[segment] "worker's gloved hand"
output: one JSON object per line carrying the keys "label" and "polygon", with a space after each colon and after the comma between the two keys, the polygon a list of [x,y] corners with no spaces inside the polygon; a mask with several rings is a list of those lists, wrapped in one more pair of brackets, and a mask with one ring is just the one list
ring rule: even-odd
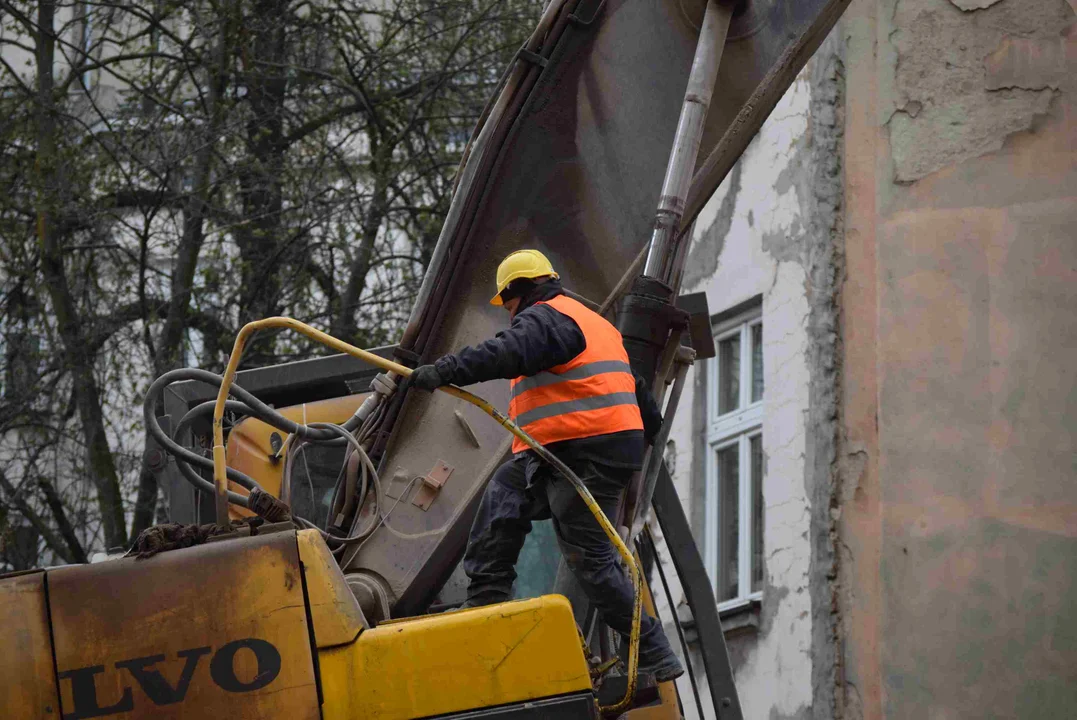
{"label": "worker's gloved hand", "polygon": [[661,415],[657,413],[650,414],[648,413],[642,413],[644,424],[644,438],[647,445],[653,445],[660,430],[663,419]]}
{"label": "worker's gloved hand", "polygon": [[434,365],[424,365],[415,369],[410,376],[412,386],[428,392],[431,392],[437,388],[447,384]]}
{"label": "worker's gloved hand", "polygon": [[652,445],[664,421],[659,408],[642,377],[633,371],[636,385],[636,397],[644,427],[644,437],[647,444]]}

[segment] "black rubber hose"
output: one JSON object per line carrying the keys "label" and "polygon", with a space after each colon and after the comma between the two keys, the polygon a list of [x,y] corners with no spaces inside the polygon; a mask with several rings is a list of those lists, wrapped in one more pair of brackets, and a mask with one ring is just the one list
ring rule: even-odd
{"label": "black rubber hose", "polygon": [[[211,415],[216,401],[207,401],[190,409],[178,423],[174,431],[174,437],[180,437],[189,426],[204,415]],[[201,491],[211,494],[216,494],[213,486],[200,476],[190,463],[186,462],[180,455],[176,454],[174,458],[181,473]],[[256,410],[245,403],[239,401],[227,400],[224,412],[256,418],[271,424],[272,418],[260,416]],[[311,440],[311,444],[328,445],[345,445],[346,441],[333,432],[334,440],[330,441]],[[199,455],[200,460],[196,464],[208,470],[212,470],[212,459]],[[229,502],[237,503],[237,499],[243,499],[242,505],[247,508],[246,496],[230,493]],[[240,472],[229,468],[229,477],[233,478],[231,474]]]}
{"label": "black rubber hose", "polygon": [[[199,491],[211,496],[215,496],[215,489],[213,484],[201,477],[193,467],[176,456],[175,458],[177,467],[183,476]],[[238,494],[232,491],[227,491],[227,494],[229,503],[245,507],[249,507],[248,500],[248,496]]]}
{"label": "black rubber hose", "polygon": [[[250,392],[233,383],[229,394],[248,406],[250,414],[277,428],[311,442],[323,444],[329,442],[336,444],[344,444],[343,440],[335,433],[318,428],[312,428],[289,419],[263,402]],[[184,368],[168,372],[156,379],[147,394],[147,401],[152,397],[155,401],[166,385],[183,380],[197,380],[207,384],[219,386],[223,380],[220,376],[208,371],[192,368]],[[349,431],[354,430],[360,419],[353,414],[342,426]],[[202,408],[207,403],[203,403],[191,410]],[[212,409],[214,401],[207,401]]]}
{"label": "black rubber hose", "polygon": [[[169,373],[167,373],[152,384],[144,402],[144,418],[147,429],[151,435],[167,452],[189,464],[212,468],[213,464],[211,458],[206,458],[176,443],[161,427],[154,412],[157,397],[162,389],[174,380],[167,380]],[[251,491],[255,488],[261,489],[251,477],[231,468],[227,468],[227,478]],[[194,483],[199,490],[205,491],[205,485],[210,486],[210,492],[214,492],[212,484],[200,478],[201,482]],[[193,482],[193,477],[185,472],[185,477]]]}
{"label": "black rubber hose", "polygon": [[[212,459],[201,456],[173,441],[161,428],[154,412],[158,399],[169,384],[183,380],[195,380],[218,386],[222,381],[220,376],[204,370],[187,368],[170,371],[155,380],[148,391],[144,403],[144,418],[149,432],[168,452],[192,464],[212,469]],[[288,419],[259,400],[252,394],[238,386],[232,385],[231,394],[239,398],[241,402],[227,401],[226,408],[255,417],[286,432],[294,434],[310,442],[322,444],[341,444],[345,442],[336,433],[318,428],[309,428]],[[177,427],[176,433],[203,413],[212,412],[214,401],[208,401],[189,410]],[[258,485],[254,480],[234,469],[228,467],[228,478],[250,490]],[[358,423],[358,419],[353,414],[344,425],[345,429]]]}
{"label": "black rubber hose", "polygon": [[[199,475],[192,465],[212,469],[214,461],[178,444],[161,428],[154,411],[165,387],[174,382],[186,380],[196,380],[212,385],[221,385],[222,377],[208,371],[191,368],[172,370],[156,379],[147,392],[144,404],[144,417],[148,431],[176,459],[178,469],[197,490],[215,495],[214,485]],[[242,401],[226,401],[226,410],[252,416],[313,443],[337,445],[347,443],[336,432],[315,428],[309,428],[288,419],[239,386],[233,385],[229,392]],[[207,401],[188,411],[177,426],[176,436],[198,417],[212,410],[216,402]],[[261,489],[255,480],[233,468],[227,468],[227,477],[248,490]],[[246,507],[248,503],[245,496],[229,491],[229,502]],[[353,415],[344,424],[345,428],[354,429],[360,420]]]}
{"label": "black rubber hose", "polygon": [[[215,400],[210,400],[195,406],[187,411],[174,430],[174,436],[179,436],[196,420],[205,415],[211,415],[215,406]],[[266,419],[259,416],[255,410],[245,403],[240,401],[226,400],[225,412],[235,415],[247,416],[266,421]]]}
{"label": "black rubber hose", "polygon": [[[215,491],[214,485],[201,476],[190,463],[186,462],[181,454],[174,454],[174,459],[178,468],[187,480],[199,490],[214,497]],[[208,401],[193,408],[186,413],[175,428],[174,435],[178,438],[196,420],[201,416],[212,412],[215,401]],[[225,411],[227,412],[257,417],[249,406],[242,402],[230,400],[226,402]],[[245,507],[249,507],[247,496],[228,491],[229,502]],[[195,454],[201,460],[197,464],[212,471],[212,459]]]}

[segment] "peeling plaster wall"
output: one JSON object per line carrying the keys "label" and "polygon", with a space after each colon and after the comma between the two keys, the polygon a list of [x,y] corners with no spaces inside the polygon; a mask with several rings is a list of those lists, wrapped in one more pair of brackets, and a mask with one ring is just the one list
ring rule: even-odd
{"label": "peeling plaster wall", "polygon": [[[825,597],[824,617],[829,618],[830,592],[824,569],[820,587],[812,587],[814,515],[822,513],[825,537],[830,538],[830,503],[825,497],[813,508],[816,476],[806,460],[818,432],[832,438],[837,424],[832,408],[819,416],[819,427],[809,427],[813,362],[820,358],[812,349],[820,336],[833,339],[836,314],[833,279],[822,282],[829,299],[815,304],[813,287],[829,274],[841,193],[840,157],[841,65],[838,42],[828,41],[786,94],[741,159],[698,218],[688,259],[684,292],[706,290],[710,311],[715,314],[762,295],[765,404],[763,427],[765,586],[757,627],[726,636],[745,718],[813,718],[813,624],[814,605]],[[670,460],[675,482],[702,547],[705,443],[706,371],[702,363],[691,371],[673,428]],[[832,669],[834,653],[830,652],[822,667]],[[821,644],[830,647],[829,630],[824,631]],[[696,716],[686,703],[686,717]]]}
{"label": "peeling plaster wall", "polygon": [[1077,321],[1077,39],[1073,1],[1058,0],[855,0],[843,22],[847,62],[845,282],[842,292],[840,443],[835,457],[841,480],[839,590],[843,647],[841,701],[844,718],[1072,718],[1077,701]]}
{"label": "peeling plaster wall", "polygon": [[[764,424],[766,585],[758,629],[738,632],[727,639],[738,688],[747,718],[1062,718],[1077,704],[1077,326],[1077,0],[855,0],[837,30],[789,92],[697,222],[685,290],[706,289],[712,313],[763,295],[766,407]],[[699,534],[702,530],[705,376],[698,372],[688,381],[670,450],[676,484]]]}
{"label": "peeling plaster wall", "polygon": [[888,0],[882,3],[891,19],[890,41],[883,52],[889,93],[881,99],[880,108],[889,127],[895,181],[903,183],[916,181],[942,168],[1001,149],[1008,135],[1030,130],[1036,121],[1047,113],[1064,88],[1071,91],[1077,83],[1077,54],[1065,52],[1069,40],[1060,31],[1068,24],[1074,13],[1065,0]]}

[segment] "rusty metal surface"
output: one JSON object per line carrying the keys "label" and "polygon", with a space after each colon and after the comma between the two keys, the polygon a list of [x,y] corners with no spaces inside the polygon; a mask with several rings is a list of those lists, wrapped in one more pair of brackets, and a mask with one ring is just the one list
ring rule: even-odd
{"label": "rusty metal surface", "polygon": [[45,571],[10,576],[0,579],[0,627],[4,628],[6,647],[0,654],[0,706],[3,710],[3,717],[13,720],[34,720],[60,717],[60,709],[57,693],[48,624]]}
{"label": "rusty metal surface", "polygon": [[[548,64],[531,68],[498,131],[487,132],[473,150],[455,196],[430,272],[429,291],[415,309],[402,345],[429,360],[491,336],[508,323],[504,312],[487,304],[500,258],[519,247],[536,247],[548,255],[569,288],[592,299],[604,298],[648,238],[704,9],[702,0],[662,0],[644,3],[625,0],[570,0],[550,35],[562,34],[541,49]],[[504,430],[473,407],[462,410],[479,444],[469,439],[453,415],[461,404],[444,394],[410,393],[394,420],[383,476],[420,476],[441,458],[456,468],[453,482],[446,485],[427,512],[403,502],[393,511],[392,525],[407,533],[433,533],[409,540],[380,529],[346,565],[349,572],[361,571],[381,580],[393,596],[398,614],[417,612],[444,581],[465,545],[470,515],[487,479],[506,451]],[[725,161],[739,154],[849,0],[775,0],[753,3],[750,13],[733,20],[701,148],[705,177],[697,171],[694,189],[725,176]],[[475,385],[475,392],[504,407],[508,398],[507,380]],[[711,153],[722,137],[725,149],[717,158]]]}
{"label": "rusty metal surface", "polygon": [[163,553],[146,560],[124,559],[48,571],[50,609],[62,706],[65,717],[175,718],[204,717],[252,718],[274,716],[315,720],[320,715],[295,532],[284,532],[258,537],[224,541]]}
{"label": "rusty metal surface", "polygon": [[422,477],[420,487],[412,499],[412,504],[424,510],[428,510],[453,472],[453,468],[443,461],[439,460],[431,471]]}

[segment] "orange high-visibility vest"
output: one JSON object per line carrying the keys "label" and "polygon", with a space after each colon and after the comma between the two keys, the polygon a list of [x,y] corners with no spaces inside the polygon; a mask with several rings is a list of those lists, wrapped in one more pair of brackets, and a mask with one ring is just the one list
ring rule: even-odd
{"label": "orange high-visibility vest", "polygon": [[[575,321],[583,333],[586,344],[584,351],[568,362],[529,377],[520,377],[511,381],[510,417],[540,444],[545,444],[631,430],[643,430],[643,424],[635,393],[635,383],[620,333],[612,324],[580,303],[563,295],[535,304],[547,304]],[[518,438],[513,441],[512,452],[528,450],[527,446]]]}

